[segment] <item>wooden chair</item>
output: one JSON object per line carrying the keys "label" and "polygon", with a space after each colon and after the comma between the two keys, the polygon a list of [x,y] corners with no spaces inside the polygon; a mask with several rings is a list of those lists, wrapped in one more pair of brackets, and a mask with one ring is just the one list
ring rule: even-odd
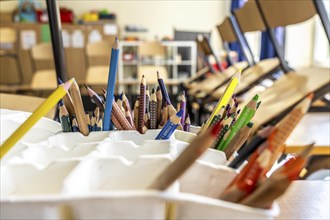
{"label": "wooden chair", "polygon": [[[18,74],[17,79],[18,77],[18,82],[14,84],[22,84],[23,82],[23,75],[19,58],[18,53],[18,38],[17,33],[14,29],[10,28],[0,28],[0,56],[1,58],[8,57],[14,59],[16,63],[16,69]],[[7,84],[7,82],[4,82],[1,78],[1,84]],[[8,74],[10,73],[6,73],[4,74]],[[9,83],[12,84],[12,82]]]}
{"label": "wooden chair", "polygon": [[[31,96],[19,95],[10,94],[0,93],[0,108],[3,109],[15,110],[29,112],[34,112],[39,105],[44,101],[45,101],[45,98],[35,97]],[[55,117],[56,107],[54,107],[45,117],[52,119]]]}
{"label": "wooden chair", "polygon": [[[231,66],[232,66],[237,69],[243,69],[243,70],[249,66],[254,65],[250,63],[250,61],[252,59],[247,59],[246,61],[236,62],[233,61],[229,55],[230,51],[231,51],[229,47],[229,43],[233,43],[238,41],[237,36],[236,36],[229,17],[227,17],[221,24],[217,26],[218,32],[219,33],[222,40],[222,43],[223,47],[228,55],[227,58]],[[248,55],[244,50],[243,52],[246,58]],[[252,53],[253,52],[249,53],[252,54]]]}
{"label": "wooden chair", "polygon": [[[275,124],[280,120],[301,100],[311,93],[314,93],[314,101],[320,98],[330,90],[330,81],[329,68],[316,67],[312,67],[297,71],[291,70],[286,62],[278,47],[278,44],[271,29],[278,26],[284,26],[297,23],[302,22],[316,14],[320,10],[315,8],[320,7],[317,2],[314,4],[312,0],[308,1],[274,1],[258,0],[259,7],[262,12],[261,15],[262,19],[267,26],[267,30],[271,37],[273,45],[277,53],[281,68],[286,74],[278,80],[270,87],[260,94],[260,99],[262,103],[253,119],[254,124],[253,129],[256,130],[261,127],[270,124]],[[245,94],[246,98],[244,102],[240,104],[243,106],[254,96],[255,92],[249,92]]]}
{"label": "wooden chair", "polygon": [[[243,7],[235,11],[234,12],[234,16],[229,16],[225,21],[227,26],[225,34],[223,30],[220,34],[228,37],[228,38],[233,40],[235,37],[239,44],[242,51],[249,64],[249,68],[247,68],[243,71],[240,83],[236,91],[237,95],[243,94],[263,80],[270,77],[274,73],[280,70],[281,63],[278,57],[274,58],[265,59],[258,62],[254,60],[254,56],[252,53],[250,48],[244,35],[245,33],[254,32],[260,32],[266,30],[266,27],[262,21],[261,16],[258,10],[256,3],[252,0],[245,3]],[[225,88],[220,88],[215,91],[213,95],[217,100],[221,95]],[[230,29],[234,30],[233,34],[228,34]],[[219,32],[222,30],[218,27]]]}
{"label": "wooden chair", "polygon": [[[237,63],[236,65],[233,65],[220,72],[214,72],[205,77],[205,79],[197,82],[197,79],[193,84],[190,80],[190,85],[185,84],[187,89],[188,87],[188,91],[189,95],[193,96],[196,98],[203,98],[208,94],[223,85],[230,80],[230,77],[234,75],[238,70],[242,68],[243,70],[247,65],[246,61],[241,63]],[[199,47],[206,55],[215,57],[214,53],[208,41],[205,37],[199,37],[201,38],[196,41],[199,42]],[[209,70],[211,69],[210,65],[208,65]],[[202,92],[203,96],[200,95]]]}
{"label": "wooden chair", "polygon": [[[295,2],[297,1],[270,1],[258,0],[257,3],[264,21],[267,26],[267,30],[269,34],[280,61],[282,69],[287,73],[283,76],[270,87],[264,91],[261,95],[262,104],[258,110],[258,117],[254,118],[255,128],[262,125],[271,124],[275,123],[285,116],[287,112],[291,110],[293,106],[310,93],[314,92],[314,101],[324,96],[330,89],[330,68],[315,67],[311,67],[295,71],[288,68],[283,56],[279,51],[278,44],[271,29],[278,26],[285,26],[302,22],[312,17],[320,12],[324,6],[319,4],[319,1],[314,1],[310,0]],[[329,36],[329,33],[326,28],[326,35]],[[324,22],[329,24],[329,20]],[[247,94],[251,97],[253,94]]]}
{"label": "wooden chair", "polygon": [[111,46],[109,42],[107,41],[100,41],[92,43],[88,43],[86,47],[86,51],[88,67],[86,75],[86,83],[90,85],[107,85],[108,79],[109,70],[109,66],[111,54]]}
{"label": "wooden chair", "polygon": [[56,88],[57,87],[57,83],[56,72],[54,66],[54,61],[51,43],[41,43],[36,45],[30,50],[31,62],[33,65],[34,72],[32,78],[31,85],[31,89],[36,90],[52,90]]}

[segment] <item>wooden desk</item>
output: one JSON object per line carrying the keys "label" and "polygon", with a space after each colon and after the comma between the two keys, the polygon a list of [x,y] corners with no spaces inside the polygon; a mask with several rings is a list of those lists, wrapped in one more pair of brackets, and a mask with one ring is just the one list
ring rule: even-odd
{"label": "wooden desk", "polygon": [[281,211],[280,215],[277,219],[315,219],[330,219],[330,206],[329,202],[330,194],[330,181],[316,181],[301,180],[297,181],[294,181],[288,190],[278,201]]}

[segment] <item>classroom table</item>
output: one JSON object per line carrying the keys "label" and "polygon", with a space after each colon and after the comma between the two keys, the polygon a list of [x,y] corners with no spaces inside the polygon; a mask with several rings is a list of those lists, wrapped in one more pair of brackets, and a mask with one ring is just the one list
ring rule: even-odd
{"label": "classroom table", "polygon": [[330,181],[314,180],[298,180],[294,181],[288,190],[283,196],[278,199],[278,201],[281,211],[280,215],[275,219],[315,219],[319,220],[324,219],[330,219],[330,206],[329,202],[330,194]]}

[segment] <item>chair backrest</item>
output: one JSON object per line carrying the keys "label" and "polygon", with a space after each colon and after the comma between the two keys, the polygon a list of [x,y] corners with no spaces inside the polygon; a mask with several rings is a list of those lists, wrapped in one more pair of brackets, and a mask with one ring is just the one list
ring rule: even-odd
{"label": "chair backrest", "polygon": [[209,42],[209,39],[205,36],[201,34],[197,37],[196,41],[198,49],[203,53],[205,62],[206,62],[210,69],[213,73],[218,71],[211,66],[213,65],[209,62],[209,58],[212,58],[216,63],[220,71],[223,71],[220,60],[218,58],[214,52]]}
{"label": "chair backrest", "polygon": [[267,24],[270,28],[274,28],[280,26],[285,26],[302,22],[307,20],[313,17],[317,12],[313,0],[305,0],[301,1],[293,0],[279,0],[281,1],[273,0],[257,0],[257,5],[258,3],[264,17],[268,24]]}
{"label": "chair backrest", "polygon": [[161,56],[165,57],[166,51],[166,50],[165,46],[161,45],[161,43],[160,42],[152,41],[145,41],[147,42],[142,42],[138,47],[138,53],[140,57],[147,56]]}
{"label": "chair backrest", "polygon": [[236,42],[238,40],[236,36],[233,28],[229,17],[226,17],[223,22],[219,25],[217,26],[218,32],[222,39],[222,41],[229,43]]}
{"label": "chair backrest", "polygon": [[[34,112],[39,105],[46,99],[43,98],[30,96],[20,95],[8,94],[0,93],[0,108],[12,110],[16,110],[30,112]],[[45,117],[52,119],[53,119],[55,115],[55,111],[56,107],[55,107],[48,113],[47,113]]]}
{"label": "chair backrest", "polygon": [[0,28],[0,43],[15,43],[17,38],[17,34],[15,30],[11,28]]}
{"label": "chair backrest", "polygon": [[31,58],[35,61],[44,61],[51,60],[55,59],[53,57],[52,47],[51,43],[40,43],[36,45],[31,49]]}
{"label": "chair backrest", "polygon": [[138,67],[138,71],[137,78],[139,81],[142,77],[142,75],[144,75],[146,80],[146,83],[149,85],[154,85],[158,84],[157,77],[157,70],[164,81],[166,83],[167,78],[168,80],[168,74],[167,69],[163,66],[156,66],[146,65],[142,65]]}
{"label": "chair backrest", "polygon": [[308,0],[300,1],[292,0],[278,1],[256,0],[259,10],[263,17],[264,22],[267,27],[272,28],[280,26],[285,26],[298,23],[303,22],[311,18],[315,15],[318,14],[324,29],[327,39],[330,44],[330,25],[329,18],[325,9],[324,3],[325,5],[329,1],[315,0]]}
{"label": "chair backrest", "polygon": [[234,14],[242,32],[244,33],[249,32],[258,31],[262,31],[266,30],[266,27],[262,20],[261,14],[260,13],[258,9],[257,3],[253,0],[250,0],[245,3],[243,7],[234,11]]}
{"label": "chair backrest", "polygon": [[209,43],[207,38],[202,35],[198,35],[196,41],[198,49],[205,55],[203,56],[207,56],[214,55],[211,47]]}

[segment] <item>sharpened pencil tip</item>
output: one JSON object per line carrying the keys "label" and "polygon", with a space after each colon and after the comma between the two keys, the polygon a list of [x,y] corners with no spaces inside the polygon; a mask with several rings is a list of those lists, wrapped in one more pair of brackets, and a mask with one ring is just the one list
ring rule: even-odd
{"label": "sharpened pencil tip", "polygon": [[113,48],[114,49],[119,49],[119,41],[118,36],[116,36],[114,41]]}
{"label": "sharpened pencil tip", "polygon": [[73,78],[71,79],[65,83],[63,85],[64,89],[67,90],[68,90],[75,81],[75,79]]}
{"label": "sharpened pencil tip", "polygon": [[157,73],[157,78],[160,79],[160,75],[158,70]]}
{"label": "sharpened pencil tip", "polygon": [[57,78],[58,84],[58,85],[62,85],[63,83],[63,81],[59,78]]}
{"label": "sharpened pencil tip", "polygon": [[235,74],[233,77],[233,78],[237,78],[238,81],[240,81],[242,69],[241,69],[236,73]]}

